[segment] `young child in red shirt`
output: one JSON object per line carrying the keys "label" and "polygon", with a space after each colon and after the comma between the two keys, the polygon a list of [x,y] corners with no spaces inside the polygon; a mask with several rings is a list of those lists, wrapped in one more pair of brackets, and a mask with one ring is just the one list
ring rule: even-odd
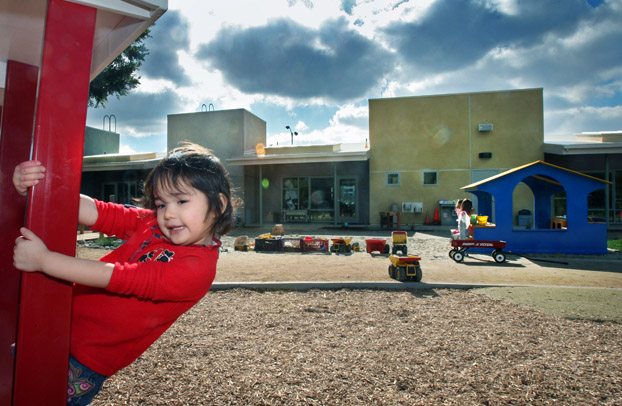
{"label": "young child in red shirt", "polygon": [[[76,258],[49,251],[44,243],[30,230],[23,227],[14,247],[14,265],[24,272],[39,272],[74,283],[68,389],[68,405],[85,405],[90,403],[108,377],[130,364],[137,358],[184,313],[205,296],[214,280],[220,242],[216,237],[226,234],[233,226],[233,209],[229,175],[220,161],[207,149],[195,144],[186,144],[173,150],[151,171],[144,183],[143,209],[99,201],[80,194],[79,223],[94,230],[126,240],[124,244],[98,261]],[[13,179],[17,191],[22,195],[44,178],[45,168],[37,161],[26,161],[16,167]]]}

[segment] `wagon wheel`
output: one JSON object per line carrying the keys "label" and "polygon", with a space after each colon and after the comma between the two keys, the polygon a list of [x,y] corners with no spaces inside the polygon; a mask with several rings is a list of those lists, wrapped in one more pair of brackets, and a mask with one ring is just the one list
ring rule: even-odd
{"label": "wagon wheel", "polygon": [[458,251],[456,251],[453,255],[453,260],[457,262],[461,262],[464,258],[464,254],[462,252]]}
{"label": "wagon wheel", "polygon": [[395,267],[395,279],[399,281],[401,281],[402,273],[401,267]]}
{"label": "wagon wheel", "polygon": [[390,278],[395,279],[395,269],[393,265],[389,265],[388,270],[388,271]]}
{"label": "wagon wheel", "polygon": [[454,254],[456,251],[455,249],[451,249],[448,254],[450,255],[448,256],[452,259],[454,259]]}
{"label": "wagon wheel", "polygon": [[416,273],[414,277],[414,281],[417,282],[421,281],[422,277],[422,271],[420,266],[418,264],[415,268]]}
{"label": "wagon wheel", "polygon": [[395,255],[397,251],[396,247],[394,246],[392,246],[391,250],[391,254]]}
{"label": "wagon wheel", "polygon": [[506,254],[501,251],[499,251],[495,250],[492,255],[493,255],[494,260],[498,263],[502,263],[505,262],[506,258]]}
{"label": "wagon wheel", "polygon": [[385,254],[389,254],[390,249],[388,245],[385,245],[383,252]]}
{"label": "wagon wheel", "polygon": [[345,246],[345,251],[346,253],[350,253],[352,250],[352,246],[349,244]]}

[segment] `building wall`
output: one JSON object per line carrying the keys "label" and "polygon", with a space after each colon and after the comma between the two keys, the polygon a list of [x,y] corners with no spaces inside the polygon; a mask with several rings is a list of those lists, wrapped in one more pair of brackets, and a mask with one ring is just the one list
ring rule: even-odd
{"label": "building wall", "polygon": [[[432,220],[440,200],[452,200],[471,196],[459,189],[486,176],[542,159],[543,132],[542,89],[518,90],[369,100],[370,162],[370,224],[379,224],[379,212],[390,210],[393,203],[412,202],[423,202],[423,214],[402,214],[402,224],[421,224],[426,222],[426,214]],[[423,174],[427,171],[437,171],[437,184],[433,186],[423,185]],[[396,186],[387,186],[386,177],[389,172],[399,173],[401,183]],[[493,124],[493,130],[486,132],[478,131],[478,124]],[[479,158],[481,152],[491,153],[491,158]]]}
{"label": "building wall", "polygon": [[[257,144],[266,142],[266,122],[244,109],[236,109],[232,110],[224,110],[167,115],[167,150],[177,147],[181,141],[190,141],[211,149],[226,166],[226,159],[236,156],[242,156],[244,151],[253,150]],[[244,168],[240,166],[227,166],[233,185],[237,192],[240,199],[244,200],[245,196],[244,187]]]}
{"label": "building wall", "polygon": [[87,126],[85,130],[84,151],[83,155],[87,156],[107,154],[115,154],[119,153],[120,137],[119,133],[102,130]]}

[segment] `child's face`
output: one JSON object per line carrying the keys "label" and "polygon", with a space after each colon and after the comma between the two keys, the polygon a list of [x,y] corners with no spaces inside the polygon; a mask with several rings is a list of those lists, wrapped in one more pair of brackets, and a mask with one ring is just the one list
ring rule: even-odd
{"label": "child's face", "polygon": [[163,234],[175,245],[211,244],[213,236],[211,231],[215,218],[214,214],[210,210],[207,197],[200,191],[182,182],[174,191],[160,185],[155,192],[154,200],[156,209],[157,222]]}

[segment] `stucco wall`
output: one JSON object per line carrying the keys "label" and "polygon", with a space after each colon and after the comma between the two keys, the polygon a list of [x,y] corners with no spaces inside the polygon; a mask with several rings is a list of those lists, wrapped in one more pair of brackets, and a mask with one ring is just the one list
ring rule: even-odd
{"label": "stucco wall", "polygon": [[[472,171],[485,169],[500,172],[521,165],[542,159],[543,132],[542,89],[521,90],[382,99],[369,99],[370,163],[370,224],[379,224],[378,212],[389,210],[394,202],[400,207],[402,202],[423,202],[423,214],[402,214],[402,224],[423,224],[426,219],[426,212],[432,221],[439,200],[452,200],[471,196],[459,189],[472,182]],[[438,181],[436,186],[423,185],[424,171],[437,171]],[[386,172],[398,172],[400,176],[400,186],[386,186]],[[493,130],[488,132],[478,132],[478,124],[493,124]],[[481,152],[492,153],[492,158],[479,158]]]}
{"label": "stucco wall", "polygon": [[[244,109],[235,109],[179,114],[172,114],[167,116],[167,129],[168,135],[167,146],[169,150],[183,141],[190,141],[211,149],[227,167],[234,188],[238,197],[243,201],[246,197],[244,173],[244,166],[226,165],[226,160],[231,157],[244,155],[244,151],[254,150],[257,143],[266,143],[266,122]],[[244,222],[244,212],[240,210],[239,214]]]}
{"label": "stucco wall", "polygon": [[85,130],[84,151],[83,155],[87,156],[107,154],[115,154],[119,153],[120,136],[118,133],[109,131],[101,130],[87,126]]}

